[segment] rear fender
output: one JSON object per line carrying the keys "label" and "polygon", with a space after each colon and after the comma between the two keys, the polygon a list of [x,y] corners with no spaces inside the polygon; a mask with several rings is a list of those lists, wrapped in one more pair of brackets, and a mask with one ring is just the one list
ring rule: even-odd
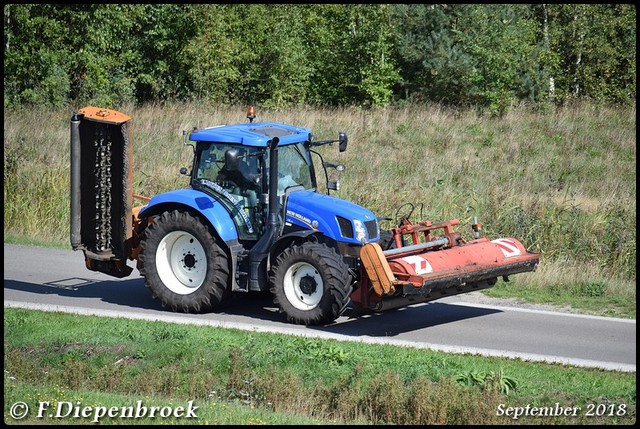
{"label": "rear fender", "polygon": [[168,192],[154,196],[145,206],[141,208],[138,214],[138,219],[149,218],[165,211],[179,207],[187,208],[202,215],[211,225],[224,242],[238,241],[238,233],[232,218],[224,207],[212,197],[202,192],[191,189],[181,189]]}

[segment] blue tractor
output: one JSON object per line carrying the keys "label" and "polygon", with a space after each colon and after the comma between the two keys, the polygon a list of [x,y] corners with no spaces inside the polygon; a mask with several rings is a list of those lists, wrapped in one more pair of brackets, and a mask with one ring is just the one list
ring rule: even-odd
{"label": "blue tractor", "polygon": [[[189,177],[189,186],[147,198],[132,193],[132,137],[131,118],[117,111],[88,106],[71,115],[71,248],[84,251],[86,268],[118,277],[128,276],[133,269],[126,262],[133,259],[153,297],[172,310],[199,313],[220,310],[229,297],[236,293],[271,292],[275,304],[291,323],[311,325],[332,323],[349,305],[370,310],[380,310],[494,286],[498,277],[536,269],[539,255],[530,253],[515,239],[493,240],[478,237],[468,242],[451,229],[457,220],[435,224],[427,221],[414,224],[405,218],[397,228],[380,232],[379,218],[366,208],[330,195],[328,191],[338,189],[339,183],[327,170],[342,171],[344,166],[325,162],[314,147],[338,143],[340,152],[347,150],[347,134],[340,132],[337,140],[316,140],[308,128],[273,122],[255,122],[255,109],[247,110],[248,122],[192,130],[184,141],[194,149],[192,168],[181,168],[181,173]],[[320,158],[326,181],[326,193],[319,192],[313,158]],[[133,199],[144,199],[145,205],[133,207]],[[432,235],[435,230],[444,230],[444,236]],[[406,235],[414,240],[407,244]]]}

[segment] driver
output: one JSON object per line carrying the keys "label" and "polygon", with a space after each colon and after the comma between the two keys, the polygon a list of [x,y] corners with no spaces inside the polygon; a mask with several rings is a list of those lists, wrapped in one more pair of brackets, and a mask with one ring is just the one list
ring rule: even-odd
{"label": "driver", "polygon": [[236,185],[242,190],[255,188],[257,184],[254,180],[251,179],[251,172],[250,167],[242,153],[239,162],[238,169],[234,170],[228,170],[225,165],[219,170],[216,180],[219,183],[231,182]]}

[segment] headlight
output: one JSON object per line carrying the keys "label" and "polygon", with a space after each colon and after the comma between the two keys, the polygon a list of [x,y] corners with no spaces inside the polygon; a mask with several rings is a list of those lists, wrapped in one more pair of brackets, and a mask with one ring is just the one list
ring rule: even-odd
{"label": "headlight", "polygon": [[363,244],[367,243],[367,236],[366,229],[364,225],[360,220],[354,219],[355,233],[355,238]]}

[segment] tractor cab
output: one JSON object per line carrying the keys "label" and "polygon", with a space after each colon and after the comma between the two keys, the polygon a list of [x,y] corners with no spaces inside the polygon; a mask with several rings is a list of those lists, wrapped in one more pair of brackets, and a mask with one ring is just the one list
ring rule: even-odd
{"label": "tractor cab", "polygon": [[[255,110],[247,115],[251,122],[211,127],[198,130],[194,129],[189,135],[189,139],[194,145],[194,159],[191,174],[191,186],[213,196],[222,203],[232,216],[241,240],[255,240],[261,235],[267,220],[270,189],[270,143],[277,139],[277,185],[274,193],[278,196],[279,209],[282,209],[285,195],[296,190],[317,191],[316,174],[311,153],[317,154],[322,159],[321,155],[311,149],[312,147],[340,141],[340,151],[346,150],[347,136],[342,132],[338,140],[312,142],[312,132],[307,128],[272,122],[253,122]],[[338,180],[329,180],[326,168],[334,167],[337,171],[344,171],[343,165],[322,162],[327,180],[326,191],[338,189],[339,184]],[[187,169],[181,171],[186,174]]]}

